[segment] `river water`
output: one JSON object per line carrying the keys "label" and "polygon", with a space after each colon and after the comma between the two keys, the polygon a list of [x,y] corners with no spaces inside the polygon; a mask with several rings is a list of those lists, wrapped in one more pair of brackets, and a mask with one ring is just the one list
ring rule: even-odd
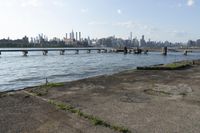
{"label": "river water", "polygon": [[188,56],[184,56],[183,53],[170,53],[166,56],[161,55],[161,53],[157,52],[152,52],[147,55],[143,55],[128,54],[126,55],[118,53],[97,53],[97,51],[93,51],[89,54],[81,50],[79,54],[75,54],[75,51],[70,51],[65,53],[65,55],[59,55],[59,52],[49,52],[47,56],[43,56],[41,52],[29,52],[27,57],[22,56],[22,52],[17,52],[3,53],[0,56],[0,91],[16,90],[31,86],[40,85],[45,83],[45,78],[47,78],[49,82],[58,82],[71,81],[89,77],[106,74],[111,74],[119,72],[124,70],[137,68],[137,66],[156,65],[154,64],[168,63],[176,61],[194,59],[200,59],[200,53],[189,53]]}

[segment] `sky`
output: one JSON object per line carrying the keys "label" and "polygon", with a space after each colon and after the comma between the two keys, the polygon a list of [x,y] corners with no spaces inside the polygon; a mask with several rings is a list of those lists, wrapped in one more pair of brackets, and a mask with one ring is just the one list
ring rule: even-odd
{"label": "sky", "polygon": [[21,38],[26,35],[29,37],[34,37],[41,33],[46,34],[49,38],[56,37],[63,38],[65,35],[73,30],[82,32],[82,37],[99,38],[113,36],[126,39],[130,36],[130,32],[132,32],[134,37],[140,39],[143,34],[146,40],[150,39],[156,41],[165,41],[167,40],[173,42],[186,42],[190,39],[195,40],[200,38],[200,0],[0,0],[0,38],[10,38],[12,39]]}

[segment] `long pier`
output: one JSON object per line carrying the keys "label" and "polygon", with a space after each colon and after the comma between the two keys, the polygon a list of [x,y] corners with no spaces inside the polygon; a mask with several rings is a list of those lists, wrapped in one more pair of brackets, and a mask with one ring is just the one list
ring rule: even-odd
{"label": "long pier", "polygon": [[87,53],[90,53],[92,51],[97,51],[99,53],[103,52],[107,52],[107,49],[103,48],[20,48],[14,49],[10,48],[12,49],[0,49],[0,56],[1,54],[1,53],[6,52],[23,52],[21,53],[25,56],[27,56],[29,52],[36,52],[41,51],[43,55],[47,55],[49,51],[59,51],[60,53],[60,55],[64,55],[65,53],[65,51],[75,51],[76,55],[77,53],[78,55],[79,51],[87,51]]}
{"label": "long pier", "polygon": [[[127,50],[123,49],[107,48],[98,48],[89,47],[85,48],[6,48],[8,49],[4,48],[0,49],[0,55],[4,52],[23,52],[21,53],[25,56],[27,56],[29,52],[36,52],[41,51],[43,55],[47,55],[49,51],[57,51],[61,54],[59,55],[64,55],[66,51],[75,51],[75,54],[79,54],[79,51],[87,51],[87,53],[91,53],[91,51],[97,51],[97,53],[108,53],[106,52],[113,53],[124,53],[142,54],[142,53],[147,54],[150,50],[137,48],[125,49]],[[198,50],[194,51],[196,50],[184,49],[185,50],[181,49],[182,50],[176,49],[172,49],[165,47],[162,48],[161,52],[163,55],[167,55],[168,52],[183,52],[185,53],[183,54],[186,55],[191,52],[197,52]]]}

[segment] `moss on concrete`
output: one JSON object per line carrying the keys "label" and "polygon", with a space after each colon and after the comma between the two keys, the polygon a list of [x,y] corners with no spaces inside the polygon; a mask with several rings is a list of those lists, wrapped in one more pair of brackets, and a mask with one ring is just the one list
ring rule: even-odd
{"label": "moss on concrete", "polygon": [[72,113],[77,114],[79,116],[84,118],[88,120],[93,124],[96,126],[98,125],[99,126],[103,126],[111,129],[115,131],[117,131],[123,133],[130,133],[132,132],[128,129],[124,127],[111,124],[95,116],[87,114],[78,109],[77,109],[70,105],[60,102],[52,100],[49,100],[49,103],[56,106],[58,109],[71,112]]}
{"label": "moss on concrete", "polygon": [[137,67],[137,70],[178,70],[186,68],[192,66],[191,63],[181,62],[174,62],[176,63],[172,63],[164,65],[159,65],[151,66]]}
{"label": "moss on concrete", "polygon": [[48,90],[51,88],[58,87],[63,87],[64,85],[64,83],[50,83],[43,85],[39,86],[36,88],[30,90],[31,93],[33,93],[38,96],[43,96],[48,94]]}
{"label": "moss on concrete", "polygon": [[144,90],[145,93],[150,95],[163,96],[168,96],[173,95],[171,93],[163,91],[159,91],[151,89],[146,89],[148,90]]}

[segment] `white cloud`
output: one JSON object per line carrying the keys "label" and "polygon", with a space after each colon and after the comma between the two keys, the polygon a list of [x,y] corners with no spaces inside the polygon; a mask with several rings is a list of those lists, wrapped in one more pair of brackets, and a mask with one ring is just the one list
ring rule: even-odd
{"label": "white cloud", "polygon": [[123,27],[129,29],[134,29],[149,30],[157,30],[157,29],[151,26],[139,23],[140,22],[136,22],[129,20],[131,21],[119,22],[113,23],[113,26],[118,26]]}
{"label": "white cloud", "polygon": [[4,0],[0,1],[0,7],[12,7],[16,5],[17,5],[17,1],[15,0]]}
{"label": "white cloud", "polygon": [[182,3],[177,3],[179,4],[176,6],[181,7],[183,6]]}
{"label": "white cloud", "polygon": [[87,13],[89,10],[86,8],[82,9],[81,10],[82,13]]}
{"label": "white cloud", "polygon": [[60,0],[56,0],[52,1],[52,3],[54,6],[63,7],[64,6],[64,2]]}
{"label": "white cloud", "polygon": [[42,5],[42,4],[41,0],[21,0],[21,6],[24,7],[32,6],[33,7],[38,7]]}
{"label": "white cloud", "polygon": [[0,0],[1,1],[0,4],[1,7],[16,7],[14,6],[19,7],[17,6],[24,7],[41,7],[47,5],[47,4],[55,6],[62,7],[65,5],[64,0]]}
{"label": "white cloud", "polygon": [[183,30],[179,31],[180,30],[172,30],[174,31],[170,31],[171,35],[177,37],[186,37],[190,34],[189,33]]}
{"label": "white cloud", "polygon": [[193,6],[195,4],[195,0],[188,0],[187,3],[188,6]]}
{"label": "white cloud", "polygon": [[131,31],[134,31],[140,33],[147,34],[151,35],[151,34],[159,31],[159,29],[150,25],[146,25],[141,23],[132,21],[130,20],[131,21],[117,22],[112,24],[112,26],[115,26],[125,28]]}
{"label": "white cloud", "polygon": [[127,21],[123,22],[119,22],[113,23],[113,26],[118,26],[126,28],[134,28],[139,26],[139,24],[132,21]]}
{"label": "white cloud", "polygon": [[100,22],[96,21],[92,21],[87,24],[89,25],[107,25],[109,23],[105,22]]}
{"label": "white cloud", "polygon": [[121,9],[118,9],[117,12],[118,14],[122,14],[122,13]]}

